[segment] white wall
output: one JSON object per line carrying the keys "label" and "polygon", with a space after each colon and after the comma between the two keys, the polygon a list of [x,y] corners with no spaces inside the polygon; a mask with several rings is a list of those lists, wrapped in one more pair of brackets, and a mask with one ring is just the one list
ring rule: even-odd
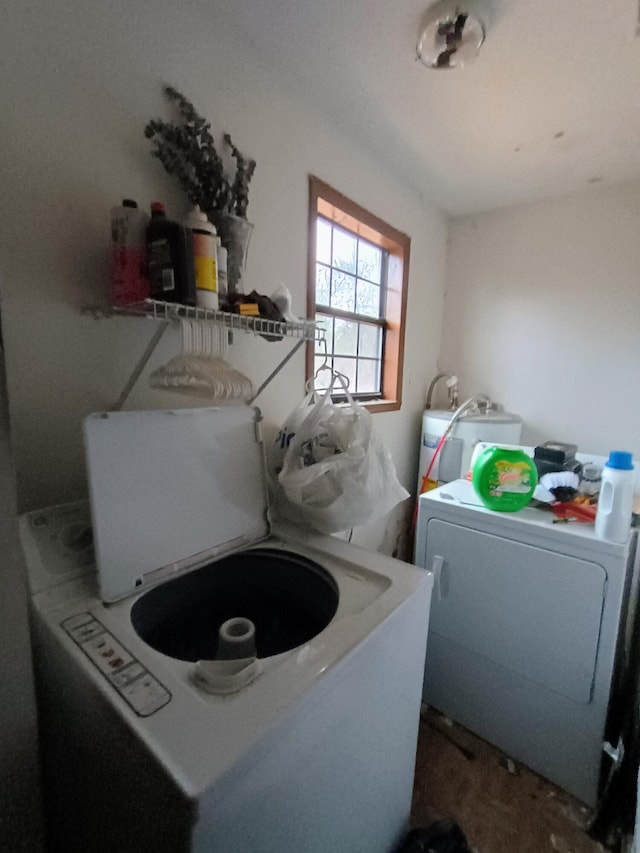
{"label": "white wall", "polygon": [[[178,4],[164,0],[152,3],[24,0],[10,3],[0,33],[3,141],[0,150],[0,173],[2,177],[0,285],[13,444],[17,471],[18,507],[21,512],[86,495],[80,421],[87,413],[108,407],[116,400],[152,333],[153,323],[131,318],[98,319],[82,314],[82,306],[105,303],[110,207],[131,196],[146,207],[153,199],[165,199],[171,214],[180,219],[188,210],[181,192],[153,158],[142,131],[149,117],[171,116],[161,86],[169,82],[183,91],[211,121],[216,139],[228,130],[241,150],[258,160],[247,209],[254,226],[246,284],[267,295],[282,282],[292,291],[295,312],[306,313],[307,174],[311,172],[412,237],[412,247],[402,411],[377,415],[374,421],[391,449],[401,480],[410,490],[414,487],[421,413],[426,387],[436,365],[442,316],[446,229],[445,218],[338,126],[314,109],[312,91],[301,97],[295,84],[267,68],[216,20],[215,4],[191,0]],[[304,394],[304,358],[302,349],[259,400],[272,431]],[[292,346],[237,334],[230,359],[259,384]],[[178,353],[178,335],[168,332],[127,404],[128,408],[191,405],[187,398],[163,397],[147,388],[148,372]],[[24,591],[17,573],[1,570],[10,623],[26,633]],[[399,528],[398,519],[358,535],[370,547],[394,548]],[[0,746],[16,744],[16,720],[0,715]],[[32,701],[27,689],[16,691],[17,714],[33,719]]]}
{"label": "white wall", "polygon": [[[152,333],[151,323],[123,317],[97,321],[80,313],[82,304],[100,302],[106,290],[105,255],[109,207],[128,195],[146,206],[152,198],[166,198],[170,213],[180,218],[187,209],[182,194],[153,158],[142,131],[148,118],[172,116],[160,86],[168,82],[183,90],[212,122],[216,139],[228,130],[240,148],[257,160],[248,211],[255,228],[249,253],[248,286],[269,294],[281,281],[290,288],[298,314],[306,311],[307,175],[314,173],[413,238],[402,412],[376,416],[376,424],[390,445],[401,479],[411,489],[414,484],[420,412],[428,379],[434,370],[439,346],[445,251],[445,219],[336,125],[314,111],[311,99],[301,101],[293,84],[262,65],[216,22],[215,4],[158,2],[152,5],[127,3],[91,4],[71,0],[44,4],[29,2],[16,6],[2,33],[5,168],[1,225],[5,239],[3,292],[9,387],[21,510],[83,495],[84,483],[80,422],[85,413],[107,407],[117,398],[136,360]],[[303,354],[302,350],[260,399],[268,423],[277,424],[303,395]],[[259,384],[291,345],[237,336],[231,359]],[[176,398],[162,398],[146,388],[146,372],[127,407],[181,404]],[[177,354],[177,338],[169,333],[149,369]]]}
{"label": "white wall", "polygon": [[452,220],[450,231],[444,321],[440,366],[460,376],[463,395],[484,392],[524,418],[523,442],[531,445],[551,439],[574,443],[583,451],[606,455],[610,449],[626,449],[640,457],[640,283],[640,182],[614,188],[594,190],[586,194]]}
{"label": "white wall", "polygon": [[31,668],[23,564],[17,529],[15,480],[10,449],[6,392],[4,376],[4,354],[0,341],[0,545],[0,675],[3,687],[0,693],[0,773],[2,777],[0,788],[0,850],[30,853],[39,849],[42,833],[39,793],[39,779],[36,744],[37,728]]}

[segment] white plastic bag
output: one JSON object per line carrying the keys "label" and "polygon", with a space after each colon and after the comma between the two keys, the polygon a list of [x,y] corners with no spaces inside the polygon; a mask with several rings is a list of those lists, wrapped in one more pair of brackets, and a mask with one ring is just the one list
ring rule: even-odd
{"label": "white plastic bag", "polygon": [[315,391],[311,390],[306,395],[302,401],[290,412],[277,433],[272,443],[267,447],[266,454],[267,469],[270,480],[276,481],[283,466],[285,454],[292,440],[300,426],[311,410],[311,406],[315,404],[319,398]]}
{"label": "white plastic bag", "polygon": [[371,522],[387,514],[395,505],[410,496],[397,479],[392,459],[386,447],[373,429],[372,418],[368,411],[354,401],[343,383],[348,402],[348,406],[336,406],[331,401],[331,393],[336,379],[335,375],[328,389],[310,410],[289,444],[278,479],[289,502],[294,505],[301,519],[322,533],[334,533]]}

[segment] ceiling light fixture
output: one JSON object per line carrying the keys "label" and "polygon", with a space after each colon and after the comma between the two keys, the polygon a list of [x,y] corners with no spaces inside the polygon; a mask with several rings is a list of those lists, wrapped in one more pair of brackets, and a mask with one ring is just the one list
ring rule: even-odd
{"label": "ceiling light fixture", "polygon": [[448,69],[464,67],[475,59],[485,38],[485,26],[478,12],[474,0],[440,0],[427,9],[421,24],[416,49],[417,59],[429,68]]}

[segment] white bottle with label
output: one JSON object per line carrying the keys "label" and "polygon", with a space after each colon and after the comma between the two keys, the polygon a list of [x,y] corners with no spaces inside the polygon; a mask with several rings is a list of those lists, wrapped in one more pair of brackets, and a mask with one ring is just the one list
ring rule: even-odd
{"label": "white bottle with label", "polygon": [[218,265],[219,296],[224,300],[226,299],[228,287],[227,284],[227,249],[222,246],[220,237],[218,235],[217,242]]}
{"label": "white bottle with label", "polygon": [[197,206],[190,213],[184,225],[192,236],[193,254],[195,270],[196,292],[196,303],[198,307],[214,310],[218,309],[217,234],[215,226],[208,219],[205,213]]}
{"label": "white bottle with label", "polygon": [[611,451],[607,462],[602,471],[602,483],[599,494],[595,526],[595,533],[599,538],[614,542],[625,543],[629,536],[633,507],[635,482],[634,469],[631,453],[624,451]]}

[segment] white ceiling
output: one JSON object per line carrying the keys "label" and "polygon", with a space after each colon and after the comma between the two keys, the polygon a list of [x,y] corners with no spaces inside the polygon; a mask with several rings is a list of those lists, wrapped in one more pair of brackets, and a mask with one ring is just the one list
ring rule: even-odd
{"label": "white ceiling", "polygon": [[454,215],[556,196],[640,177],[640,38],[636,38],[639,0],[484,0],[490,4],[486,40],[475,63],[458,70],[430,70],[414,59],[420,23],[431,0],[214,0],[214,10],[233,26],[254,54],[286,75],[318,109],[325,110],[351,134],[382,157],[438,206]]}

